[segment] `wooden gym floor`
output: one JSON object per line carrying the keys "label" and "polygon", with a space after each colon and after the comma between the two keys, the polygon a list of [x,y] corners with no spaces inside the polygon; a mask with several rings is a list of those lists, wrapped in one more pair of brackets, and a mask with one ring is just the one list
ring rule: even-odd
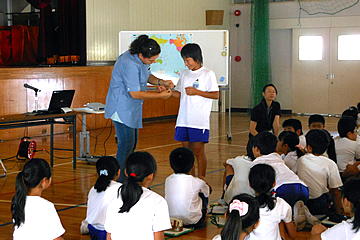
{"label": "wooden gym floor", "polygon": [[[52,172],[53,177],[51,186],[43,192],[43,197],[54,203],[66,232],[63,236],[65,240],[74,240],[91,239],[88,235],[81,235],[79,230],[81,222],[86,216],[86,205],[88,192],[95,182],[97,177],[94,164],[89,164],[83,161],[77,160],[77,170],[72,169],[71,152],[54,151],[55,157]],[[232,113],[231,120],[231,129],[232,141],[228,143],[228,114],[213,112],[211,116],[210,140],[206,147],[206,154],[208,163],[206,179],[214,189],[209,199],[210,203],[216,202],[222,196],[224,170],[223,163],[226,159],[246,154],[245,150],[248,138],[249,116],[244,113]],[[137,150],[150,152],[156,158],[158,169],[155,179],[152,184],[151,189],[164,197],[164,184],[166,177],[172,173],[168,160],[168,156],[173,149],[180,147],[181,143],[174,140],[175,119],[144,123],[144,128],[140,130],[139,139]],[[10,203],[15,191],[15,179],[18,172],[22,170],[24,162],[14,158],[3,161],[8,173],[6,177],[0,178],[0,239],[12,239],[12,231]],[[109,128],[103,129],[91,130],[90,150],[92,155],[116,155],[117,148],[114,131]],[[220,232],[221,228],[213,225],[208,218],[205,227],[183,236],[177,237],[177,239],[211,239]],[[17,139],[0,143],[0,158],[5,159],[15,155],[21,140]],[[72,134],[60,134],[55,136],[55,147],[72,148]],[[37,149],[50,150],[50,137],[32,137],[37,143]],[[336,136],[337,117],[326,118],[326,129]],[[299,116],[283,115],[280,120],[280,126],[285,119],[292,117],[301,119],[304,132],[308,131],[308,116]],[[299,240],[306,239],[311,235],[307,226],[299,235]],[[35,157],[50,160],[50,156],[46,151],[36,152]],[[103,142],[108,138],[105,144]]]}

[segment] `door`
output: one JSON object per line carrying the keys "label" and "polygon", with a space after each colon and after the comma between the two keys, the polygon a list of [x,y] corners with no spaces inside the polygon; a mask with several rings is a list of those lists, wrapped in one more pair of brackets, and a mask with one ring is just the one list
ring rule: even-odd
{"label": "door", "polygon": [[[314,29],[293,29],[292,79],[292,111],[295,113],[310,113],[329,114],[329,58],[329,40],[330,32],[329,28],[318,28]],[[320,45],[315,48],[310,39],[310,44],[301,44],[301,42],[307,42],[305,37],[315,37],[314,42],[318,43],[321,38],[322,46],[322,50]],[[305,60],[308,59],[313,59],[309,56],[302,54],[302,52],[310,49],[310,55],[312,51],[320,53],[315,56],[315,60]]]}

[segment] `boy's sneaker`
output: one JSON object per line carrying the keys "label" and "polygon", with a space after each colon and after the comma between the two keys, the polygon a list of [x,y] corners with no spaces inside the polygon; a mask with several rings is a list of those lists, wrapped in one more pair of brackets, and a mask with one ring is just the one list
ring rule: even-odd
{"label": "boy's sneaker", "polygon": [[80,231],[82,235],[84,235],[89,234],[88,223],[86,220],[83,220],[81,224]]}
{"label": "boy's sneaker", "polygon": [[305,212],[305,206],[304,202],[300,200],[301,201],[297,201],[294,206],[294,221],[296,228],[297,231],[299,231],[303,229],[305,225],[306,221]]}
{"label": "boy's sneaker", "polygon": [[312,225],[320,224],[322,222],[319,219],[312,215],[306,205],[304,205],[305,217],[307,222]]}

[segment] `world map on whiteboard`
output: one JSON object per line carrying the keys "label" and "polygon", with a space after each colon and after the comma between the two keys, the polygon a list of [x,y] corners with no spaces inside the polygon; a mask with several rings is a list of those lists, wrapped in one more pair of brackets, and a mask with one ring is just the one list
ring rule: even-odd
{"label": "world map on whiteboard", "polygon": [[[160,78],[173,80],[177,81],[180,76],[181,72],[186,68],[182,58],[181,57],[180,52],[183,46],[187,44],[192,42],[192,34],[153,34],[148,36],[159,44],[161,48],[161,52],[155,63],[151,64],[150,67],[151,71],[155,76]],[[131,41],[135,40],[138,36],[138,34],[134,34]]]}

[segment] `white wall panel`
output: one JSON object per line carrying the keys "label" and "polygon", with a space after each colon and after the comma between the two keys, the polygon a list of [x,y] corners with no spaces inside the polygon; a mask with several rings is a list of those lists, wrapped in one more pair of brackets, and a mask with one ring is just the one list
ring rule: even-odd
{"label": "white wall panel", "polygon": [[[86,0],[87,28],[87,61],[114,61],[118,56],[118,35],[119,31],[172,30],[190,30],[223,29],[229,29],[230,24],[229,15],[232,0],[183,0],[181,1],[168,0]],[[206,26],[205,10],[224,10],[224,18],[223,25],[211,26]]]}

